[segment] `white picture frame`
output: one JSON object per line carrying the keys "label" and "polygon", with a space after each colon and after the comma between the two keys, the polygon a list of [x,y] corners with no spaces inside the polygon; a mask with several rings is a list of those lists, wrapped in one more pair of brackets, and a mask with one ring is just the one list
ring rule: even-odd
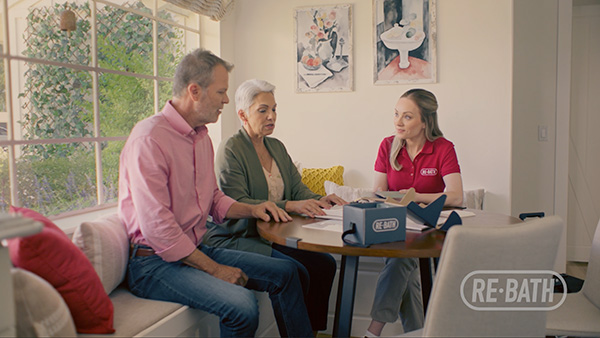
{"label": "white picture frame", "polygon": [[353,57],[352,20],[352,4],[347,4],[312,7],[295,8],[295,34],[296,56],[295,69],[296,92],[302,93],[309,92],[326,92],[353,91]]}
{"label": "white picture frame", "polygon": [[374,64],[373,74],[374,78],[374,84],[398,84],[421,83],[437,83],[437,54],[436,9],[436,0],[373,0]]}

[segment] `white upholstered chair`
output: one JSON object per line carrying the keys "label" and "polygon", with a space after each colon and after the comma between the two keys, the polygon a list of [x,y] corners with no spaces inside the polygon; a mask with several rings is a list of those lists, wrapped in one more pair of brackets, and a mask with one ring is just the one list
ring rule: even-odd
{"label": "white upholstered chair", "polygon": [[484,270],[522,271],[535,270],[552,270],[564,222],[556,215],[521,224],[508,226],[455,226],[448,231],[440,259],[438,270],[434,282],[423,329],[408,333],[404,336],[445,337],[524,337],[532,336],[541,337],[545,336],[546,318],[546,311],[482,311],[468,307],[461,296],[461,284],[467,275],[475,271]]}
{"label": "white upholstered chair", "polygon": [[547,324],[547,335],[563,336],[592,337],[600,337],[600,221],[595,232],[585,280],[581,291],[568,294],[564,303],[558,308],[548,313]]}

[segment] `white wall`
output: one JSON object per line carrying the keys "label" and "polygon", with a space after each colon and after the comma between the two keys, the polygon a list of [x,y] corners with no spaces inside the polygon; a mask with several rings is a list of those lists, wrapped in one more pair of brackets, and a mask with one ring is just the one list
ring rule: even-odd
{"label": "white wall", "polygon": [[[327,167],[338,164],[345,166],[345,184],[359,187],[372,187],[373,167],[378,147],[382,139],[392,133],[392,110],[399,96],[413,85],[374,85],[372,77],[373,61],[373,35],[372,0],[358,0],[348,3],[353,3],[354,91],[341,93],[295,93],[294,82],[295,77],[294,8],[321,5],[321,0],[244,0],[236,2],[235,11],[221,22],[221,56],[236,64],[230,82],[230,97],[241,82],[250,78],[262,78],[275,84],[279,115],[274,136],[283,141],[294,160],[301,161],[304,167]],[[437,2],[438,62],[438,83],[419,86],[435,92],[440,105],[439,115],[441,130],[456,146],[466,188],[486,188],[485,210],[510,213],[512,38],[512,0],[455,0]],[[225,139],[239,127],[232,103],[226,108],[222,117],[222,135]]]}
{"label": "white wall", "polygon": [[[545,170],[554,167],[555,159],[556,119],[556,87],[557,51],[558,7],[556,0],[521,0],[514,3],[514,25],[515,29],[514,46],[513,120],[512,127],[513,138],[512,151],[513,161],[512,166],[512,213],[542,211],[552,214],[554,210],[554,199],[547,196],[554,196],[554,170]],[[547,131],[547,140],[539,140],[538,127],[544,127]]]}

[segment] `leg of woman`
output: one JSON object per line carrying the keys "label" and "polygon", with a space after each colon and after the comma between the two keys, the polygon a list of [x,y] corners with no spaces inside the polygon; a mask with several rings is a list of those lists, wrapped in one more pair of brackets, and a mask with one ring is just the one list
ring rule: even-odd
{"label": "leg of woman", "polygon": [[404,332],[410,332],[422,328],[424,324],[424,313],[420,277],[420,270],[418,267],[409,274],[407,287],[402,297],[402,301],[400,309],[400,316],[402,320]]}
{"label": "leg of woman", "polygon": [[329,299],[336,272],[336,261],[330,254],[306,251],[283,246],[277,244],[273,244],[273,249],[286,255],[301,263],[302,266],[308,271],[309,281],[308,293],[305,298],[306,303],[313,331],[318,331],[325,330],[327,326]]}
{"label": "leg of woman", "polygon": [[[405,293],[408,288],[411,274],[415,271],[418,276],[418,259],[414,258],[384,258],[385,265],[380,273],[376,289],[371,315],[374,321],[385,323],[395,322],[398,318]],[[412,310],[402,314],[404,317],[423,316],[422,300],[420,309],[413,308]],[[384,325],[375,325],[375,327],[380,326],[380,332],[369,331],[379,336]],[[417,280],[420,286],[420,279]]]}

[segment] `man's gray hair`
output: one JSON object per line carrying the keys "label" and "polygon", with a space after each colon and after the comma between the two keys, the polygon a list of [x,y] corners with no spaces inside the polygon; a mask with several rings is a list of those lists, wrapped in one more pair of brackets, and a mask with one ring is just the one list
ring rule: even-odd
{"label": "man's gray hair", "polygon": [[256,96],[262,92],[266,92],[274,94],[275,86],[268,82],[263,80],[256,79],[252,79],[244,82],[240,85],[236,91],[235,95],[236,111],[242,110],[248,113],[248,110],[252,104]]}
{"label": "man's gray hair", "polygon": [[208,87],[212,82],[214,68],[218,65],[222,65],[229,73],[233,68],[233,64],[226,61],[215,55],[211,52],[202,48],[198,48],[182,58],[175,71],[173,87],[173,96],[176,97],[183,95],[187,87],[191,83],[196,83],[203,88]]}

